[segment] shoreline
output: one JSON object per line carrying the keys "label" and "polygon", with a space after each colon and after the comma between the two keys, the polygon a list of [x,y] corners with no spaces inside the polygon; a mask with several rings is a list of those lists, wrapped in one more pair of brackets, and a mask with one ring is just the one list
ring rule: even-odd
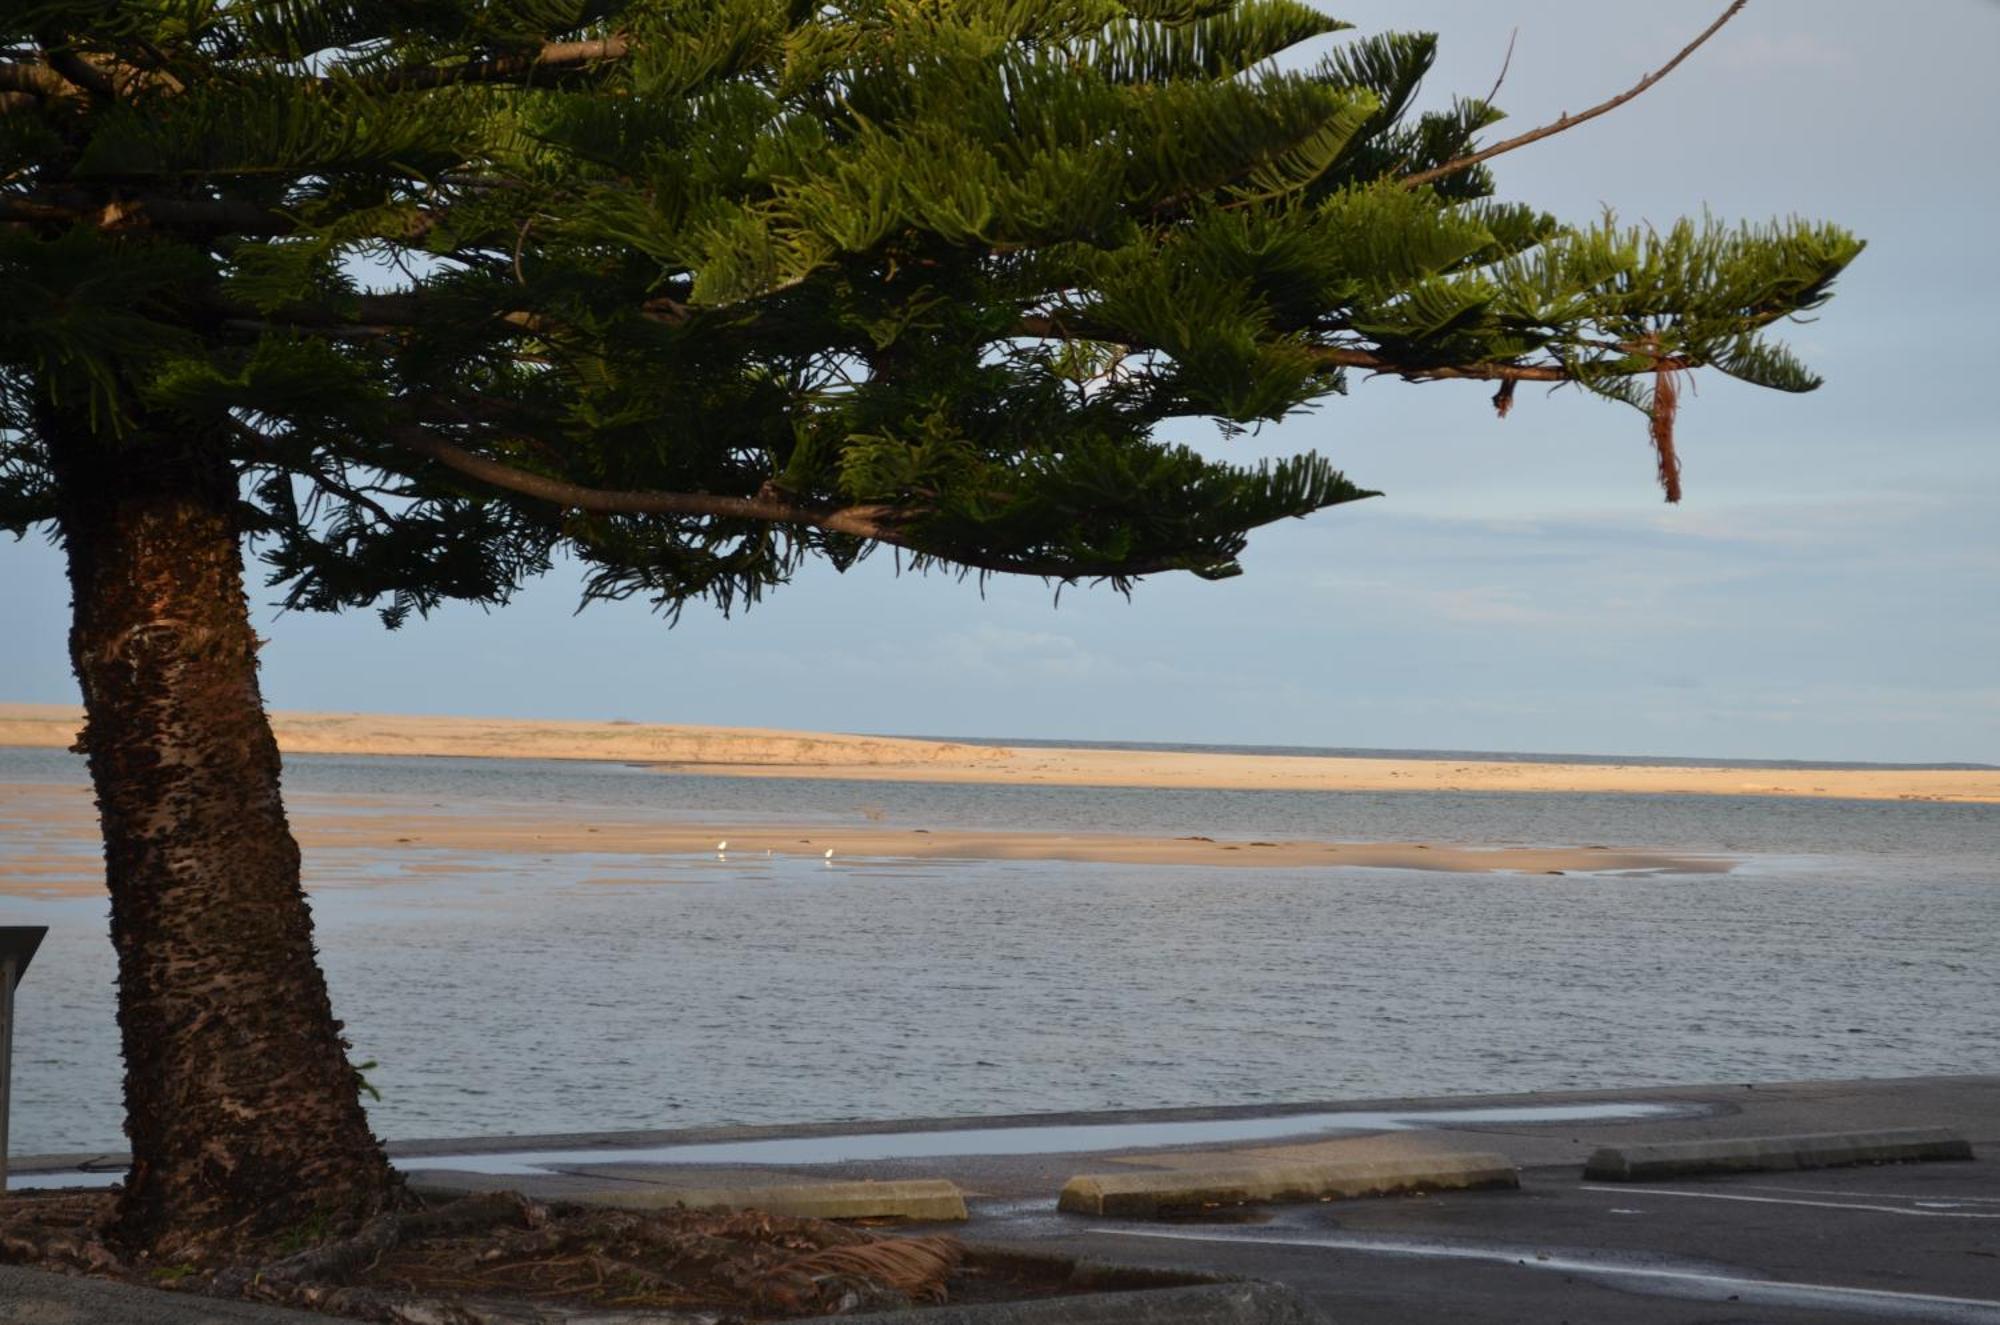
{"label": "shoreline", "polygon": [[[1471,1124],[1481,1145],[1499,1136],[1532,1167],[1578,1159],[1598,1140],[1642,1134],[1707,1137],[1767,1129],[1885,1128],[1908,1125],[1912,1117],[1964,1131],[1982,1149],[2000,1142],[2000,1112],[1990,1106],[2000,1095],[2000,1073],[1940,1072],[1926,1074],[1679,1082],[1647,1078],[1621,1085],[1512,1091],[1462,1091],[1316,1099],[895,1117],[835,1116],[778,1123],[699,1122],[666,1127],[389,1138],[384,1148],[403,1168],[422,1170],[422,1158],[439,1155],[504,1157],[520,1152],[577,1149],[626,1150],[639,1160],[649,1150],[740,1143],[1081,1127],[1300,1119],[1299,1134],[1217,1144],[1258,1154],[1287,1140],[1310,1140],[1318,1115],[1339,1112],[1403,1115],[1485,1109],[1612,1105],[1635,1102],[1680,1106],[1673,1112],[1650,1118],[1624,1116]],[[19,1178],[105,1174],[129,1160],[121,1151],[85,1149],[13,1156],[9,1171]],[[1018,1151],[998,1155],[970,1149],[922,1162],[992,1176],[991,1170],[1076,1154],[1060,1149]],[[843,1161],[811,1161],[810,1168],[839,1171]],[[1136,1144],[1114,1154],[1177,1148]],[[640,1175],[627,1174],[609,1181],[644,1181]]]}
{"label": "shoreline", "polygon": [[[1981,803],[2000,803],[2000,769],[1766,767],[1735,765],[1578,764],[992,745],[940,740],[688,725],[281,712],[270,715],[281,750],[288,754],[574,760],[636,764],[668,777],[679,772],[710,776],[1137,788],[1313,791],[1673,794]],[[73,706],[0,704],[0,746],[67,748],[75,741],[82,714]]]}

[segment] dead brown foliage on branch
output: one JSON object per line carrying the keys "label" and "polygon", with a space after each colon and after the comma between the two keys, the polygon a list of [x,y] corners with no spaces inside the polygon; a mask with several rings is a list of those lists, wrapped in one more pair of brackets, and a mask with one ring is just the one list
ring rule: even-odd
{"label": "dead brown foliage on branch", "polygon": [[393,1325],[539,1325],[616,1318],[718,1322],[878,1310],[946,1300],[948,1282],[964,1255],[960,1243],[949,1237],[895,1238],[827,1222],[748,1211],[720,1212],[611,1210],[531,1201],[515,1193],[495,1193],[384,1214],[351,1235],[263,1261],[219,1268],[133,1265],[120,1259],[99,1234],[110,1223],[110,1194],[17,1197],[0,1203],[0,1260],[206,1295],[271,1303]]}

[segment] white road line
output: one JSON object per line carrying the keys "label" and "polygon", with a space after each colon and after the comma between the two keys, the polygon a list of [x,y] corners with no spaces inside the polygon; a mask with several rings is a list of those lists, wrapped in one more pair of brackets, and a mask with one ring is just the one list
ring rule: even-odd
{"label": "white road line", "polygon": [[1537,1252],[1530,1249],[1449,1245],[1400,1239],[1277,1234],[1245,1235],[1122,1228],[1098,1228],[1090,1231],[1104,1235],[1191,1241],[1314,1248],[1489,1262],[1530,1269],[1656,1284],[1687,1297],[1752,1304],[1838,1309],[1964,1325],[2000,1325],[2000,1300],[1995,1300],[1740,1277],[1693,1270],[1677,1270],[1603,1262]]}
{"label": "white road line", "polygon": [[1914,1217],[1934,1217],[1968,1219],[2000,1219],[2000,1212],[1978,1212],[1930,1209],[1913,1209],[1868,1203],[1809,1200],[1754,1196],[1729,1193],[1629,1187],[1623,1184],[1615,1186],[1595,1186],[1581,1185],[1579,1190],[1627,1195],[1650,1195],[1878,1212]]}
{"label": "white road line", "polygon": [[1844,1195],[1871,1196],[1878,1200],[1947,1201],[1961,1204],[2000,1205],[2000,1197],[1984,1197],[1945,1193],[1912,1194],[1907,1193],[1855,1192],[1838,1189],[1801,1188],[1774,1184],[1731,1183],[1731,1188],[1794,1193],[1805,1195]]}

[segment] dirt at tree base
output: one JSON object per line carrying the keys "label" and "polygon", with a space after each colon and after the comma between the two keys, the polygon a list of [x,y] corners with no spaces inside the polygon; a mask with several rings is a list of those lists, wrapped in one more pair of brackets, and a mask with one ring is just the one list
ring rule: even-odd
{"label": "dirt at tree base", "polygon": [[831,1222],[754,1211],[612,1210],[562,1203],[542,1204],[513,1193],[491,1193],[430,1206],[419,1202],[371,1221],[351,1236],[304,1247],[273,1249],[268,1260],[215,1267],[151,1265],[124,1260],[104,1240],[116,1194],[19,1194],[0,1200],[0,1260],[68,1273],[95,1275],[177,1292],[262,1302],[395,1325],[540,1325],[597,1319],[709,1322],[755,1321],[941,1303],[951,1296],[955,1276],[978,1298],[991,1292],[954,1237],[893,1237]]}

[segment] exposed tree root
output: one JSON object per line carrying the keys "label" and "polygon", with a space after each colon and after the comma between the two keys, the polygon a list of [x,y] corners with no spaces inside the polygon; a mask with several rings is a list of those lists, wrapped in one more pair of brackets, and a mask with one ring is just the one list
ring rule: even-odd
{"label": "exposed tree root", "polygon": [[495,1193],[383,1214],[350,1235],[268,1261],[213,1267],[144,1267],[120,1259],[99,1234],[107,1226],[112,1198],[95,1193],[87,1196],[47,1196],[0,1201],[0,1260],[306,1309],[392,1325],[618,1325],[623,1322],[712,1322],[881,1309],[943,1299],[963,1251],[955,1238],[892,1238],[821,1221],[755,1212],[628,1211],[536,1203],[514,1193]]}
{"label": "exposed tree root", "polygon": [[68,1273],[114,1275],[124,1270],[123,1262],[104,1240],[102,1231],[109,1227],[114,1198],[102,1192],[8,1197],[0,1196],[0,1262],[31,1264]]}

